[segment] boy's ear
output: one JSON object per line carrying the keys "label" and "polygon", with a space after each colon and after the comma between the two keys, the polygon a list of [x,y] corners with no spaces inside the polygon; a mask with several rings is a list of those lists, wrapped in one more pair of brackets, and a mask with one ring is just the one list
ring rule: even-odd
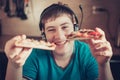
{"label": "boy's ear", "polygon": [[43,40],[47,41],[46,36],[44,30],[43,32],[42,30],[41,35],[42,40]]}
{"label": "boy's ear", "polygon": [[79,25],[78,24],[74,24],[74,31],[78,31],[79,29]]}

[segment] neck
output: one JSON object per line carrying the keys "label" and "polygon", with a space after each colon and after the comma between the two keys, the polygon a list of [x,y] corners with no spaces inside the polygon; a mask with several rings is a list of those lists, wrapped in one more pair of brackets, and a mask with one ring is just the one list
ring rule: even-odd
{"label": "neck", "polygon": [[57,54],[53,52],[53,56],[55,61],[57,65],[63,67],[61,68],[65,68],[69,63],[69,62],[71,59],[73,53],[73,49],[70,50],[70,51],[61,55],[59,54]]}
{"label": "neck", "polygon": [[54,59],[57,60],[63,60],[63,61],[71,58],[73,52],[73,48],[70,49],[70,50],[64,53],[59,53],[53,52]]}
{"label": "neck", "polygon": [[74,50],[74,41],[70,41],[68,47],[67,45],[67,49],[66,50],[62,52],[60,51],[61,52],[55,51],[52,52],[54,57],[54,59],[59,60],[65,60],[70,58],[71,57]]}
{"label": "neck", "polygon": [[54,59],[57,60],[65,60],[70,58],[72,54],[73,53],[67,53],[62,55],[54,54]]}
{"label": "neck", "polygon": [[65,68],[69,63],[71,59],[71,55],[73,54],[69,55],[65,55],[61,56],[54,55],[54,59],[57,65],[61,67],[61,68]]}

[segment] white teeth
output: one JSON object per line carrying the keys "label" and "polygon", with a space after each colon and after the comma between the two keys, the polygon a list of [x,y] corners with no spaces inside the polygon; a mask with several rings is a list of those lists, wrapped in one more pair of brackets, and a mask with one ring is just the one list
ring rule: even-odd
{"label": "white teeth", "polygon": [[65,43],[65,41],[61,42],[58,42],[55,44],[60,45],[66,44]]}

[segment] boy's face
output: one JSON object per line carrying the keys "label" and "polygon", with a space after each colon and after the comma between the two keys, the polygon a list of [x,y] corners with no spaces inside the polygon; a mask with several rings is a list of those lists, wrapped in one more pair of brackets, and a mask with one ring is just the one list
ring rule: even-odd
{"label": "boy's face", "polygon": [[72,21],[71,20],[68,16],[69,15],[65,15],[65,14],[61,16],[60,16],[55,19],[52,20],[50,19],[49,18],[45,24],[45,31],[46,37],[49,42],[54,42],[56,45],[55,53],[59,54],[63,55],[62,54],[70,52],[73,47],[73,41],[68,41],[66,38],[67,34],[68,35],[74,30]]}

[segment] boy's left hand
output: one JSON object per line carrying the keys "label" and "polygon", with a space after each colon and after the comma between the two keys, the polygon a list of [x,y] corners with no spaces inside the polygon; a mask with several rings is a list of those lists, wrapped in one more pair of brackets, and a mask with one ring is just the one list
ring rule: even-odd
{"label": "boy's left hand", "polygon": [[99,65],[103,65],[110,61],[111,58],[113,54],[111,45],[110,45],[109,41],[106,40],[104,31],[99,28],[94,29],[101,34],[101,37],[98,39],[91,39],[86,42],[90,45],[90,46],[93,56],[95,57],[98,62]]}

